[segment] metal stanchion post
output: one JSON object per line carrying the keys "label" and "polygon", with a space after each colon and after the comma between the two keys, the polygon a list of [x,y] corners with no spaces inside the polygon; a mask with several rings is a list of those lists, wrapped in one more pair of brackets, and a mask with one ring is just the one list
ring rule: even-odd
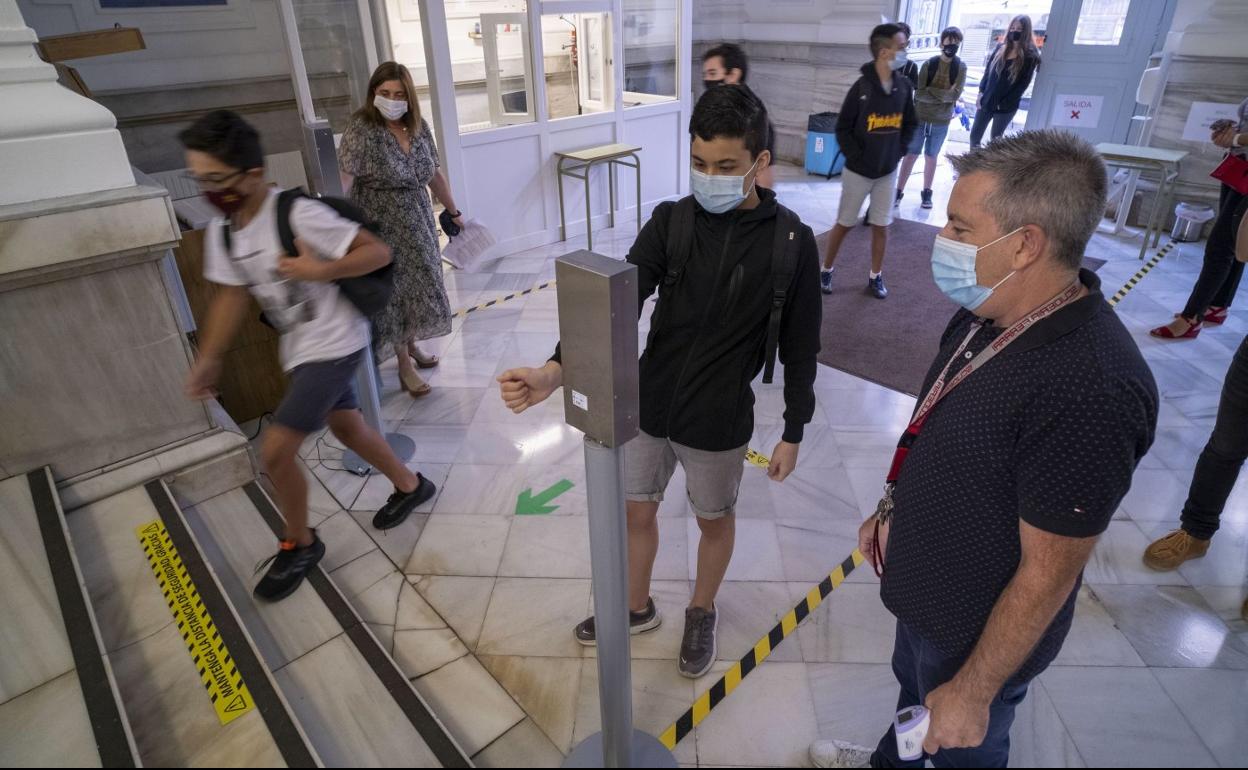
{"label": "metal stanchion post", "polygon": [[563,767],[677,767],[674,757],[656,738],[633,728],[628,592],[627,527],[623,485],[623,444],[638,434],[637,276],[635,266],[586,251],[579,251],[557,260],[557,271],[566,421],[585,433],[585,456],[602,731],[573,749]]}
{"label": "metal stanchion post", "polygon": [[[355,377],[355,386],[365,421],[369,425],[383,435],[394,453],[403,462],[408,462],[414,455],[416,446],[412,438],[399,433],[386,433],[381,418],[381,410],[379,392],[379,380],[373,360],[371,334],[369,344]],[[348,450],[343,455],[342,464],[345,469],[357,475],[363,476],[372,472],[372,466],[355,452]]]}

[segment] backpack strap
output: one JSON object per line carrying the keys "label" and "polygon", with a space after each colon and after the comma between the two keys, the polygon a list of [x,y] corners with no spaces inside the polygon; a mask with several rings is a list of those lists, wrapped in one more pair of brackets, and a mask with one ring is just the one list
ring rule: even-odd
{"label": "backpack strap", "polygon": [[800,243],[798,239],[800,222],[795,214],[784,206],[778,206],[772,254],[772,301],[765,346],[765,365],[763,381],[767,385],[773,382],[783,314],[796,273]]}
{"label": "backpack strap", "polygon": [[667,272],[663,282],[664,287],[671,287],[678,282],[691,256],[694,225],[695,199],[690,196],[678,201],[673,207],[668,222],[666,249],[667,263]]}
{"label": "backpack strap", "polygon": [[295,241],[295,235],[290,219],[294,202],[301,198],[309,197],[302,188],[291,188],[280,193],[276,205],[276,216],[279,240],[285,253],[290,256],[297,256],[298,250]]}

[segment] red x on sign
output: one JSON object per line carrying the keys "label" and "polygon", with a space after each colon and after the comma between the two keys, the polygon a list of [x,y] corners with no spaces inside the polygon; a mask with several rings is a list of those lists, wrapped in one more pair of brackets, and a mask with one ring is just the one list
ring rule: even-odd
{"label": "red x on sign", "polygon": [[1072,109],[1071,118],[1072,120],[1076,120],[1080,119],[1080,115],[1081,111],[1073,111]]}

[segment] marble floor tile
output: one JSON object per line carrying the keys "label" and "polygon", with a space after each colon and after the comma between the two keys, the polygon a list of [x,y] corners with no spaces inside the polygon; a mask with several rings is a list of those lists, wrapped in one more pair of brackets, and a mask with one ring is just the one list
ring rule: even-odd
{"label": "marble floor tile", "polygon": [[505,577],[550,578],[591,578],[588,519],[581,517],[544,516],[518,516],[513,519],[498,575]]}
{"label": "marble floor tile", "polygon": [[430,629],[408,630],[396,630],[394,634],[393,657],[406,677],[413,679],[424,676],[470,653],[452,629],[445,627]]}
{"label": "marble floor tile", "polygon": [[497,582],[485,619],[478,648],[479,654],[505,656],[583,657],[583,648],[573,637],[573,630],[588,614],[591,581],[524,578],[500,578]]}
{"label": "marble floor tile", "polygon": [[1074,621],[1070,632],[1054,665],[1065,666],[1145,666],[1144,662],[1126,637],[1115,624],[1114,619],[1099,600],[1094,589],[1085,585],[1081,590],[1076,604]]}
{"label": "marble floor tile", "polygon": [[1153,673],[1167,693],[1174,701],[1205,744],[1224,767],[1243,766],[1248,756],[1244,742],[1248,729],[1248,672],[1166,669],[1155,669]]}
{"label": "marble floor tile", "polygon": [[1154,571],[1143,565],[1142,557],[1150,542],[1133,522],[1112,521],[1096,546],[1084,574],[1085,581],[1090,584],[1183,585],[1187,582],[1178,572],[1163,573]]}
{"label": "marble floor tile", "polygon": [[404,569],[408,575],[424,575],[495,576],[498,572],[514,517],[499,515],[437,514],[430,520]]}
{"label": "marble floor tile", "polygon": [[819,738],[841,740],[865,747],[875,747],[891,724],[895,714],[899,693],[899,686],[890,665],[812,663],[807,665]]}
{"label": "marble floor tile", "polygon": [[1122,508],[1133,521],[1149,523],[1167,523],[1176,528],[1187,497],[1192,478],[1192,473],[1176,471],[1139,469],[1134,475],[1131,488],[1121,504]]}
{"label": "marble floor tile", "polygon": [[470,757],[493,742],[525,718],[525,714],[474,656],[466,655],[417,680],[414,685]]}
{"label": "marble floor tile", "polygon": [[845,468],[887,468],[891,462],[901,431],[867,429],[834,429],[834,434]]}
{"label": "marble floor tile", "polygon": [[577,515],[586,515],[588,511],[587,491],[584,462],[579,458],[575,462],[561,465],[550,465],[543,463],[532,463],[525,466],[522,491],[537,496],[557,485],[570,482],[573,486],[550,502],[548,506],[555,509],[550,515],[558,516]]}
{"label": "marble floor tile", "polygon": [[583,439],[581,434],[562,422],[554,422],[540,426],[488,423],[475,425],[466,439],[455,463],[486,465],[512,465],[533,462],[555,465],[580,463],[583,456]]}
{"label": "marble floor tile", "polygon": [[[816,423],[806,426],[798,461],[798,469],[827,469],[844,467],[832,427]],[[784,425],[761,425],[756,427],[755,434],[751,442],[752,447],[770,456],[781,439]],[[816,398],[827,398],[820,395]]]}
{"label": "marble floor tile", "polygon": [[1248,670],[1248,647],[1230,631],[1215,611],[1191,587],[1169,586],[1106,586],[1093,586],[1093,591],[1140,656],[1149,666],[1173,668],[1208,668]]}
{"label": "marble floor tile", "polygon": [[406,583],[404,576],[396,569],[383,578],[364,590],[348,598],[353,607],[364,621],[376,624],[394,626],[398,608],[400,591]]}
{"label": "marble floor tile", "polygon": [[0,767],[99,767],[101,762],[91,722],[76,672],[71,671],[0,704]]}
{"label": "marble floor tile", "polygon": [[412,575],[408,578],[420,593],[449,625],[469,649],[475,652],[494,587],[495,578],[429,575],[421,576]]}
{"label": "marble floor tile", "polygon": [[[657,736],[667,729],[689,706],[695,696],[693,682],[679,675],[674,660],[635,660],[632,667],[632,692],[635,729]],[[576,710],[576,723],[572,744],[577,745],[601,730],[598,669],[596,659],[586,659],[583,664]],[[691,734],[676,747],[674,754],[679,763],[688,767],[697,763],[696,739]],[[710,674],[702,680],[711,679]]]}
{"label": "marble floor tile", "polygon": [[[1203,558],[1186,562],[1178,572],[1189,582],[1195,585],[1248,586],[1248,523],[1241,518],[1227,517],[1212,543],[1209,551]],[[1157,537],[1166,534],[1155,530],[1151,534]]]}
{"label": "marble floor tile", "polygon": [[1248,646],[1248,619],[1243,618],[1242,609],[1245,600],[1248,596],[1248,586],[1195,586],[1197,591],[1228,626],[1233,633],[1237,634],[1244,643]]}
{"label": "marble floor tile", "polygon": [[1134,668],[1077,668],[1053,667],[1041,676],[1041,681],[1083,759],[1092,767],[1215,767],[1215,759],[1149,670]]}
{"label": "marble floor tile", "polygon": [[[377,545],[396,568],[402,569],[408,562],[431,517],[429,513],[413,513],[400,525],[388,530],[377,530],[371,525],[375,512],[366,510],[353,510],[348,513],[356,523]],[[417,510],[427,510],[431,504],[424,504]]]}
{"label": "marble floor tile", "polygon": [[290,698],[292,708],[307,734],[311,736],[326,767],[407,766],[430,767],[440,764],[362,656],[344,634],[275,673],[278,685],[285,693],[307,693],[304,697]]}
{"label": "marble floor tile", "polygon": [[432,425],[409,422],[387,423],[387,431],[404,435],[411,439],[415,445],[414,452],[408,466],[423,471],[427,464],[446,466],[451,463],[460,451],[470,430],[468,425]]}
{"label": "marble floor tile", "polygon": [[410,407],[400,419],[412,425],[425,426],[466,426],[472,423],[484,395],[494,389],[479,387],[456,388],[452,387],[436,388],[427,396],[412,400]]}
{"label": "marble floor tile", "polygon": [[[744,581],[749,582],[762,581],[783,582],[783,571],[776,525],[773,521],[738,519],[736,523],[736,533],[734,553],[727,572],[725,581]],[[701,535],[698,523],[691,517],[686,523],[689,542],[688,579],[696,581],[698,551]]]}
{"label": "marble floor tile", "polygon": [[858,500],[848,472],[842,468],[808,468],[800,467],[782,483],[769,482],[777,518],[787,519],[810,518],[841,518],[857,523],[861,521]]}
{"label": "marble floor tile", "polygon": [[562,753],[571,751],[581,682],[582,658],[497,657],[482,656],[479,661],[503,687]]}
{"label": "marble floor tile", "polygon": [[1015,722],[1011,730],[1010,767],[1024,768],[1045,767],[1083,768],[1087,766],[1083,759],[1073,738],[1068,731],[1042,682],[1033,681],[1025,699],[1016,710]]}
{"label": "marble floor tile", "polygon": [[451,470],[434,510],[436,516],[448,514],[468,514],[509,515],[514,514],[518,497],[524,486],[525,468],[517,465],[488,465],[456,464]]}
{"label": "marble floor tile", "polygon": [[394,624],[397,630],[432,630],[446,628],[448,624],[432,605],[421,595],[405,577],[399,591]]}
{"label": "marble floor tile", "polygon": [[561,766],[564,756],[539,727],[530,719],[526,718],[471,759],[477,768],[556,768]]}
{"label": "marble floor tile", "polygon": [[[370,514],[363,526],[371,529],[371,515],[380,509],[395,491],[395,484],[384,475],[372,474],[351,507],[355,511],[366,512]],[[451,468],[450,464],[439,464],[412,461],[408,463],[408,468],[434,483],[440,492],[444,487]],[[436,493],[434,498],[414,510],[420,513],[431,513],[437,500]]]}
{"label": "marble floor tile", "polygon": [[395,630],[393,626],[368,623],[366,625],[383,649],[393,657],[395,650]]}
{"label": "marble floor tile", "polygon": [[347,599],[353,598],[396,572],[396,567],[380,549],[375,549],[335,569],[330,575],[332,580]]}
{"label": "marble floor tile", "polygon": [[[823,522],[807,519],[780,519],[776,523],[786,581],[813,585],[820,582],[858,548],[857,534],[859,523],[837,519]],[[864,564],[848,575],[847,582],[878,584],[878,580],[868,564]]]}
{"label": "marble floor tile", "polygon": [[[724,701],[696,730],[699,765],[720,765],[725,764],[803,766],[807,764],[808,746],[819,736],[808,670],[804,663],[767,662],[745,679],[731,697]],[[749,730],[740,729],[747,724],[751,726]]]}
{"label": "marble floor tile", "polygon": [[320,456],[314,452],[313,456],[306,460],[313,473],[317,477],[341,508],[350,509],[367,481],[367,477],[358,476],[342,468],[342,449],[324,451]]}
{"label": "marble floor tile", "polygon": [[834,397],[822,398],[820,402],[827,417],[827,424],[835,429],[862,428],[900,434],[907,427],[915,406],[915,398],[909,395],[888,391],[844,391]]}
{"label": "marble floor tile", "polygon": [[321,563],[322,569],[332,572],[337,568],[375,549],[376,545],[372,539],[359,525],[346,510],[329,517],[319,525],[317,534],[326,544],[326,553]]}
{"label": "marble floor tile", "polygon": [[[887,663],[891,661],[896,632],[896,618],[883,606],[878,585],[847,583],[835,591],[803,624],[798,632],[804,660],[808,662],[829,663]],[[791,592],[795,602],[810,589],[807,584],[792,584]]]}
{"label": "marble floor tile", "polygon": [[[719,617],[719,625],[717,635],[718,659],[724,661],[737,661],[758,643],[760,638],[767,634],[796,603],[789,586],[783,583],[755,583],[733,582],[724,584],[716,600]],[[798,662],[802,660],[801,649],[797,639],[790,637],[772,652],[769,660],[783,662]],[[673,620],[683,621],[683,614]]]}

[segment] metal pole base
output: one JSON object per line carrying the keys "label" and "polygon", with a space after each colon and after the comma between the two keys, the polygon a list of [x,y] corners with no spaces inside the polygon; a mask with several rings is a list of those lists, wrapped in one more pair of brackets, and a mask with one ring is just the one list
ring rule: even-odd
{"label": "metal pole base", "polygon": [[[642,768],[675,768],[679,765],[672,753],[656,738],[639,730],[634,730],[631,752],[632,766]],[[575,748],[564,761],[562,768],[602,768],[606,766],[604,762],[604,738],[601,732],[590,737]]]}
{"label": "metal pole base", "polygon": [[[413,439],[403,434],[397,433],[392,433],[385,436],[387,442],[393,452],[401,462],[407,463],[415,454],[415,443]],[[344,469],[356,475],[363,476],[369,475],[373,469],[371,465],[353,451],[348,450],[343,455],[342,462]]]}

